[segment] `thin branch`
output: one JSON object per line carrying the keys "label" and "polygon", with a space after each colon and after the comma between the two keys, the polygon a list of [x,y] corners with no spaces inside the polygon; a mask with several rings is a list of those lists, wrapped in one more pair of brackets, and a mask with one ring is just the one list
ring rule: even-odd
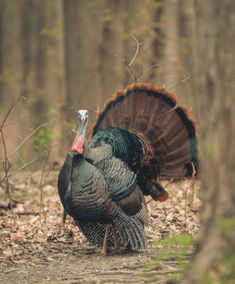
{"label": "thin branch", "polygon": [[[166,59],[164,62],[157,64],[152,65],[147,67],[147,68],[144,69],[144,72],[147,72],[151,70],[159,67],[163,65],[169,64],[170,62],[170,60]],[[170,77],[169,75],[168,77]]]}
{"label": "thin branch", "polygon": [[13,202],[11,193],[11,189],[9,183],[9,173],[11,166],[7,153],[7,148],[5,139],[4,132],[3,130],[6,122],[11,113],[14,108],[19,102],[23,97],[21,96],[19,96],[15,102],[10,106],[4,118],[0,127],[0,130],[2,141],[4,156],[4,161],[2,161],[4,171],[4,175],[0,182],[1,185],[4,182],[6,186],[6,191],[9,201],[9,206],[12,213],[14,222],[15,222],[15,215],[13,210]]}
{"label": "thin branch", "polygon": [[39,185],[39,187],[41,187],[43,183],[44,177],[44,173],[45,169],[48,159],[49,155],[49,151],[48,150],[46,158],[44,162],[41,174]]}
{"label": "thin branch", "polygon": [[4,175],[0,182],[1,185],[7,178],[11,165],[9,161],[7,156],[7,152],[5,140],[4,135],[2,129],[1,131],[2,143],[3,143],[4,155],[5,159],[6,160],[2,161],[4,171]]}
{"label": "thin branch", "polygon": [[47,153],[46,158],[43,165],[41,175],[39,186],[40,192],[40,198],[41,208],[45,219],[44,203],[43,196],[43,190],[44,174],[45,170],[49,157],[50,152],[48,149]]}
{"label": "thin branch", "polygon": [[171,87],[167,89],[170,90],[171,90],[179,86],[180,85],[181,85],[190,80],[196,75],[199,73],[194,73],[196,74],[193,74],[185,78],[178,82],[174,85]]}
{"label": "thin branch", "polygon": [[[3,129],[8,118],[10,114],[14,108],[23,97],[21,96],[19,96],[17,100],[11,105],[6,114],[0,127],[0,131],[2,140],[4,156],[4,160],[2,162],[4,171],[4,175],[0,182],[1,185],[4,181],[8,184],[8,176],[11,165],[7,154],[7,149]],[[8,190],[8,186],[7,187],[7,193],[9,197],[9,201],[11,202],[10,191]]]}
{"label": "thin branch", "polygon": [[169,180],[164,186],[164,188],[166,188],[175,181],[174,180],[173,178]]}
{"label": "thin branch", "polygon": [[12,104],[6,114],[0,127],[0,131],[2,131],[5,124],[10,114],[13,109],[23,97],[21,96],[19,96],[17,100]]}
{"label": "thin branch", "polygon": [[128,65],[131,66],[134,62],[135,61],[137,56],[139,52],[140,45],[138,41],[135,36],[131,35],[130,36],[133,40],[134,38],[134,40],[136,43],[136,50],[134,55],[132,59]]}
{"label": "thin branch", "polygon": [[130,36],[133,40],[134,38],[134,40],[136,44],[136,50],[133,57],[129,63],[125,60],[124,61],[124,62],[128,68],[130,72],[133,77],[135,83],[137,80],[139,76],[140,78],[140,75],[136,75],[131,66],[134,63],[139,52],[140,46],[140,44],[135,36],[131,35]]}
{"label": "thin branch", "polygon": [[35,129],[25,137],[22,141],[16,148],[13,152],[8,155],[8,157],[10,157],[16,153],[27,141],[30,137],[31,137],[38,131],[43,127],[51,122],[52,121],[47,121],[49,122],[46,122],[42,124]]}
{"label": "thin branch", "polygon": [[195,196],[195,179],[193,176],[192,178],[191,193],[190,202],[190,206],[191,206],[194,200]]}
{"label": "thin branch", "polygon": [[168,63],[170,62],[165,62],[163,63],[156,64],[146,67],[147,68],[143,68],[143,65],[141,65],[142,69],[140,73],[137,75],[135,75],[135,79],[137,82],[137,79],[143,75],[145,73],[153,69],[158,68],[158,67]]}
{"label": "thin branch", "polygon": [[[21,167],[9,173],[8,177],[9,175],[9,177],[12,176],[28,167],[32,164],[40,159],[40,157],[46,153],[47,153],[48,150],[45,150],[44,152],[34,159],[30,161],[27,163],[26,163]],[[23,161],[24,162],[22,159],[22,158],[20,158],[22,162]]]}
{"label": "thin branch", "polygon": [[[140,44],[136,37],[132,35],[129,36],[135,41],[136,45],[136,49],[133,57],[129,63],[125,60],[124,61],[125,64],[128,68],[132,76],[133,76],[134,82],[137,82],[138,78],[139,78],[146,72],[147,72],[164,64],[169,63],[169,61],[163,63],[151,65],[144,69],[142,64],[138,64],[141,66],[141,70],[138,75],[135,73],[131,65],[135,62],[136,59],[140,52]],[[144,53],[147,51],[145,50],[142,52]],[[151,47],[146,50],[149,51],[149,50]]]}
{"label": "thin branch", "polygon": [[185,209],[184,207],[185,213],[184,211],[185,215],[184,213],[185,217],[184,215],[185,221],[185,229],[187,226],[186,222],[187,220],[187,190],[186,188],[185,195],[185,205],[184,203]]}
{"label": "thin branch", "polygon": [[138,81],[137,80],[136,74],[134,72],[131,66],[125,61],[124,62],[128,68],[132,76],[133,76],[134,82]]}
{"label": "thin branch", "polygon": [[[11,127],[12,126],[17,125],[18,121],[14,121],[12,122],[6,123],[4,127],[5,128]],[[21,119],[23,120],[30,119],[30,114],[29,114],[22,116]]]}

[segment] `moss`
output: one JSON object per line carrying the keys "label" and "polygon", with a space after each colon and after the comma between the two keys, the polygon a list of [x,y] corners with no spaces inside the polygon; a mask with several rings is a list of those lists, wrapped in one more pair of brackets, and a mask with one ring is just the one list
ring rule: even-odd
{"label": "moss", "polygon": [[221,270],[220,277],[221,283],[229,283],[227,284],[234,283],[235,281],[235,249],[234,247],[233,251],[228,251],[223,254],[220,260],[220,272]]}
{"label": "moss", "polygon": [[161,268],[161,267],[160,263],[158,259],[154,259],[156,260],[153,260],[149,262],[147,262],[144,266],[142,271],[143,273],[148,272],[155,270],[157,270]]}
{"label": "moss", "polygon": [[151,276],[150,272],[161,269],[164,263],[168,261],[171,262],[175,262],[176,269],[178,268],[177,272],[171,273],[169,271],[169,276],[171,280],[177,280],[180,276],[180,271],[185,270],[188,265],[188,261],[187,257],[190,252],[195,241],[191,235],[187,234],[182,234],[175,236],[171,237],[161,240],[157,240],[152,243],[153,247],[161,250],[155,258],[144,265],[141,275],[146,276]]}
{"label": "moss", "polygon": [[193,237],[191,235],[184,233],[186,234],[182,234],[174,236],[161,240],[157,240],[153,242],[154,247],[155,246],[164,245],[171,246],[175,246],[180,245],[182,247],[188,247],[193,245],[194,241]]}
{"label": "moss", "polygon": [[224,218],[220,219],[218,223],[220,230],[222,234],[226,234],[230,232],[235,225],[235,219],[233,218],[231,218],[227,217],[229,218]]}
{"label": "moss", "polygon": [[211,277],[207,276],[207,277],[200,281],[199,284],[216,284],[212,281],[214,281]]}
{"label": "moss", "polygon": [[220,258],[217,264],[216,265],[216,269],[209,271],[207,275],[198,283],[201,284],[222,284],[220,283],[227,284],[231,284],[235,283],[235,247],[233,250],[225,251]]}
{"label": "moss", "polygon": [[34,140],[35,146],[34,144],[34,149],[37,154],[41,154],[43,152],[48,149],[51,143],[53,138],[53,134],[51,130],[52,129],[46,128],[44,127],[39,130],[37,135],[35,136]]}
{"label": "moss", "polygon": [[53,25],[55,26],[48,27],[44,27],[41,31],[41,35],[51,39],[55,39],[60,35],[63,28],[63,22],[60,20],[59,20]]}

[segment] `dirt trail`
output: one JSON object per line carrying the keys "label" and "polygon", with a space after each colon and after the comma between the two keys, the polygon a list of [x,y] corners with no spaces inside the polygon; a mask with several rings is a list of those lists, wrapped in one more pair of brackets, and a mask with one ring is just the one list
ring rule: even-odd
{"label": "dirt trail", "polygon": [[6,263],[1,268],[0,277],[1,275],[1,283],[22,283],[68,283],[72,284],[79,283],[144,283],[144,278],[139,275],[142,265],[151,258],[151,253],[147,251],[144,253],[132,255],[119,255],[106,257],[100,256],[98,250],[89,254],[84,253],[82,250],[72,251],[69,253],[61,253],[56,252],[57,249],[48,254],[48,259],[42,260],[33,263],[29,262],[23,263],[16,263],[12,262]]}
{"label": "dirt trail", "polygon": [[100,251],[96,249],[89,249],[85,250],[80,248],[76,248],[73,244],[71,248],[64,246],[52,244],[40,250],[34,250],[34,259],[31,261],[5,261],[1,263],[0,270],[0,275],[1,283],[5,284],[43,283],[64,283],[68,284],[85,283],[164,283],[171,273],[177,270],[177,266],[174,262],[169,266],[166,262],[164,267],[148,275],[143,273],[143,268],[144,264],[156,256],[157,252],[149,248],[145,252],[132,254],[108,256],[105,257],[100,255]]}

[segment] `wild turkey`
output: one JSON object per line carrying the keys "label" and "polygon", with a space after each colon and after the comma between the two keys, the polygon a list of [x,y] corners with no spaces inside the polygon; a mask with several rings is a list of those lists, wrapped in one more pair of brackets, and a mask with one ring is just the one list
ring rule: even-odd
{"label": "wild turkey", "polygon": [[89,242],[102,247],[105,255],[108,247],[113,247],[117,251],[121,246],[133,250],[142,251],[146,245],[144,226],[147,221],[147,210],[144,195],[150,195],[154,200],[165,201],[169,195],[159,182],[163,179],[180,179],[185,177],[189,178],[196,174],[198,163],[197,159],[196,122],[191,113],[186,106],[176,107],[177,96],[163,88],[147,83],[135,83],[118,92],[105,103],[104,109],[100,111],[93,127],[91,137],[88,142],[85,138],[86,128],[88,120],[88,111],[84,110],[77,111],[79,123],[76,137],[59,175],[58,188],[61,200],[64,207],[64,219],[67,213],[72,216],[78,226]]}

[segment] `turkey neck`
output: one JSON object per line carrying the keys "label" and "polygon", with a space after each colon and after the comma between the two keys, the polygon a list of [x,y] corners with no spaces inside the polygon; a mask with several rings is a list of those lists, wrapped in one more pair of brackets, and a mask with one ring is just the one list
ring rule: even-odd
{"label": "turkey neck", "polygon": [[85,122],[80,122],[77,128],[76,135],[78,138],[83,138],[85,139],[87,125],[87,121],[83,121]]}

